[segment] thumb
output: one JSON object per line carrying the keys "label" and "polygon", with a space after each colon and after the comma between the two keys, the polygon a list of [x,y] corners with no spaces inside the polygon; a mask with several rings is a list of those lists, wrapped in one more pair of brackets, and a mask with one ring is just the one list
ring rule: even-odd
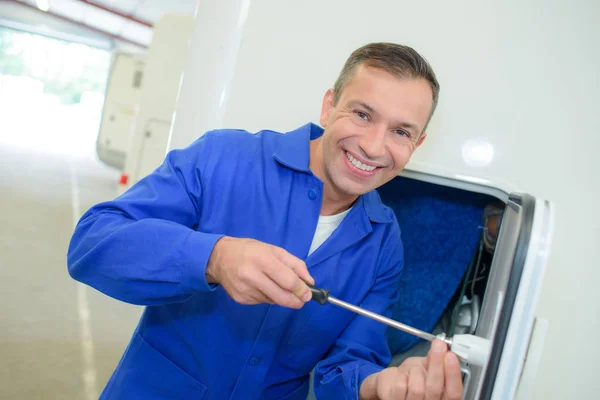
{"label": "thumb", "polygon": [[359,398],[363,399],[374,399],[378,398],[377,395],[377,388],[379,373],[375,373],[368,376],[364,380],[359,389]]}

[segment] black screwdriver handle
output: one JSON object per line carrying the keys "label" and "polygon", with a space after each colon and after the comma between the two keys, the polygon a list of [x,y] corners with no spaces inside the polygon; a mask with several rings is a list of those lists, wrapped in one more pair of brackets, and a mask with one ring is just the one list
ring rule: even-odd
{"label": "black screwdriver handle", "polygon": [[308,284],[307,284],[312,294],[312,300],[316,300],[319,304],[324,305],[328,302],[330,291],[325,289],[318,288],[312,285]]}

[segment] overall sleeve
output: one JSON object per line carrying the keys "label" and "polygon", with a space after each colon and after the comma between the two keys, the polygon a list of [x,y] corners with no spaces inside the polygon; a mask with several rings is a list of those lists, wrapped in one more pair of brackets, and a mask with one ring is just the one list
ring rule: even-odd
{"label": "overall sleeve", "polygon": [[[367,376],[379,372],[389,364],[391,357],[387,337],[387,326],[364,316],[356,315],[350,324],[334,345],[325,358],[317,364],[314,379],[315,393],[318,399],[358,399],[360,386]],[[373,286],[361,304],[362,308],[384,315],[389,318],[392,313],[392,307],[399,297],[398,292],[399,279],[403,265],[403,249],[400,237],[400,232],[396,225],[396,230],[391,233],[386,245],[381,248],[382,259],[379,268],[379,273]]]}
{"label": "overall sleeve", "polygon": [[114,298],[137,305],[156,305],[183,301],[198,291],[208,291],[214,288],[206,282],[205,270],[215,242],[223,236],[196,231],[202,198],[204,171],[214,137],[209,131],[186,149],[169,152],[162,165],[115,200],[98,204],[86,212],[77,224],[68,249],[67,258],[68,271],[72,277]]}

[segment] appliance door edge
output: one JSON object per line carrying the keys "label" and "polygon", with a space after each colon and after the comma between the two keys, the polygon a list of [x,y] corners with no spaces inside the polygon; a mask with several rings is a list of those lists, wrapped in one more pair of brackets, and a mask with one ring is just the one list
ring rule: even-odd
{"label": "appliance door edge", "polygon": [[529,348],[535,319],[535,313],[541,290],[543,278],[545,274],[553,230],[553,205],[546,200],[536,199],[528,246],[515,300],[511,311],[510,322],[505,338],[500,362],[498,366],[492,393],[492,399],[511,399],[515,397]]}

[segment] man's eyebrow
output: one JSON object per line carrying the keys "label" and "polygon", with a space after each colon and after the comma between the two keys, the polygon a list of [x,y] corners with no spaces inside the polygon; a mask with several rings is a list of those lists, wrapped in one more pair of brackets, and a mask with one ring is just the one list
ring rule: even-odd
{"label": "man's eyebrow", "polygon": [[362,102],[364,101],[356,100],[354,100],[350,102],[350,106],[360,106],[367,110],[368,111],[374,113],[376,112],[373,107],[372,107],[366,103]]}

